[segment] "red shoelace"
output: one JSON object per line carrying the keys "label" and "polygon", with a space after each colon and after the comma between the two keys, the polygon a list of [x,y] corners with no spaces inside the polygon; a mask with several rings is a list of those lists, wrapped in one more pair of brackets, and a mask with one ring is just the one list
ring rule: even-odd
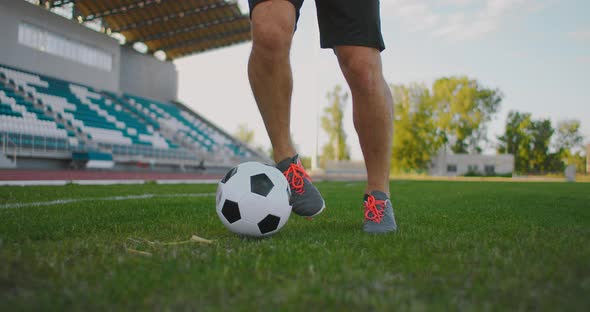
{"label": "red shoelace", "polygon": [[294,190],[297,194],[301,195],[305,192],[304,187],[304,178],[311,180],[310,176],[306,172],[304,168],[299,163],[295,163],[290,165],[288,169],[283,173],[289,183],[292,190]]}
{"label": "red shoelace", "polygon": [[373,195],[369,195],[367,199],[364,203],[365,213],[365,219],[373,222],[380,223],[384,215],[384,208],[385,210],[386,201],[382,200],[376,200]]}

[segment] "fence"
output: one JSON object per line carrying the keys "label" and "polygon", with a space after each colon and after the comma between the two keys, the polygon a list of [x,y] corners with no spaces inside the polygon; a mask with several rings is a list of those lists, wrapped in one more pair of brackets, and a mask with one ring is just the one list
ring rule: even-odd
{"label": "fence", "polygon": [[70,144],[67,139],[32,135],[20,133],[0,132],[3,144],[2,150],[5,156],[11,147],[15,156],[25,149],[31,152],[56,152],[60,151],[67,152],[77,150],[78,148]]}
{"label": "fence", "polygon": [[18,156],[26,154],[31,155],[37,154],[46,156],[48,153],[57,152],[68,154],[72,152],[85,152],[97,150],[104,152],[109,152],[116,156],[140,157],[157,160],[169,160],[195,162],[204,159],[197,152],[185,149],[164,149],[147,146],[129,145],[122,145],[103,143],[98,143],[95,147],[82,144],[78,145],[73,145],[66,139],[7,132],[0,132],[0,136],[2,145],[1,149],[2,154],[12,158],[15,163]]}
{"label": "fence", "polygon": [[103,143],[99,143],[98,146],[101,151],[106,151],[110,152],[115,156],[129,156],[127,157],[139,156],[156,159],[167,160],[183,160],[196,161],[203,158],[199,157],[195,151],[183,149],[166,149],[135,145],[123,145]]}

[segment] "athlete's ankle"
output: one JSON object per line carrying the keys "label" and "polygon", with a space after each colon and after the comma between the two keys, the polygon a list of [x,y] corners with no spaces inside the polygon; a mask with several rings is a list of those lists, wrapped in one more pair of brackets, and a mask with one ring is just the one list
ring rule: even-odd
{"label": "athlete's ankle", "polygon": [[390,198],[390,193],[389,189],[385,188],[366,188],[365,193],[366,194],[373,194],[373,192],[378,192],[383,194],[387,197],[385,198]]}
{"label": "athlete's ankle", "polygon": [[291,149],[292,150],[283,150],[281,151],[273,150],[273,158],[275,162],[277,164],[284,160],[288,158],[292,159],[293,158],[297,155],[297,152],[295,150]]}

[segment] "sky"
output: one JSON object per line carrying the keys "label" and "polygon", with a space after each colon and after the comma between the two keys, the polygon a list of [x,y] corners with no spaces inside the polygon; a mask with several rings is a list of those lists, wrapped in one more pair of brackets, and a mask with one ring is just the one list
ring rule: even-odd
{"label": "sky", "polygon": [[[382,55],[385,80],[392,85],[420,82],[430,85],[438,78],[447,76],[466,75],[477,80],[486,87],[499,88],[504,94],[501,109],[489,126],[486,153],[494,153],[497,136],[503,132],[507,113],[512,110],[532,113],[533,118],[550,118],[555,126],[558,121],[569,119],[580,119],[586,143],[590,143],[590,29],[590,1],[524,0],[381,0],[382,30],[386,48]],[[240,123],[255,131],[255,145],[268,148],[270,144],[250,88],[247,76],[247,64],[251,42],[187,57],[175,61],[179,75],[179,99],[233,135]],[[332,50],[319,49],[319,35],[314,1],[306,0],[303,6],[291,53],[294,81],[291,118],[293,140],[301,155],[310,156],[326,142],[326,135],[318,126],[318,117],[327,104],[326,93],[339,84],[348,89]],[[352,122],[352,103],[347,103],[344,122],[352,158],[360,161],[362,157]],[[247,0],[238,0],[240,7],[247,13]]]}

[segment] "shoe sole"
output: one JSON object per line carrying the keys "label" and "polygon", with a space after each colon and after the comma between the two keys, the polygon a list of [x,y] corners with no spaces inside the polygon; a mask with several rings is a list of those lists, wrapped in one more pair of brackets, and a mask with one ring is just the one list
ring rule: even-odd
{"label": "shoe sole", "polygon": [[310,220],[322,213],[325,208],[326,208],[325,201],[323,201],[323,203],[322,207],[319,211],[314,214],[310,216],[302,216]]}
{"label": "shoe sole", "polygon": [[371,234],[382,234],[394,232],[398,232],[397,231],[396,227],[395,229],[386,229],[374,230],[368,231],[364,229],[362,230],[366,233]]}

